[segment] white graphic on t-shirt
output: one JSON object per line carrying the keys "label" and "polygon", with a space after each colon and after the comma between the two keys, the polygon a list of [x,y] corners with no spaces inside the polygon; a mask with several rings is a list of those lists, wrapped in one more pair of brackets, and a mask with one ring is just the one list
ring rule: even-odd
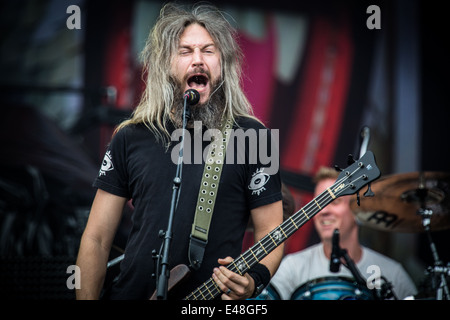
{"label": "white graphic on t-shirt", "polygon": [[109,151],[107,151],[102,162],[102,164],[99,172],[99,176],[106,175],[106,172],[114,169],[114,167],[111,156],[111,152]]}
{"label": "white graphic on t-shirt", "polygon": [[263,168],[256,170],[256,171],[252,176],[252,178],[248,187],[252,191],[252,195],[256,194],[259,196],[261,192],[262,192],[267,189],[263,186],[269,181],[270,177],[269,175],[263,172],[265,168]]}

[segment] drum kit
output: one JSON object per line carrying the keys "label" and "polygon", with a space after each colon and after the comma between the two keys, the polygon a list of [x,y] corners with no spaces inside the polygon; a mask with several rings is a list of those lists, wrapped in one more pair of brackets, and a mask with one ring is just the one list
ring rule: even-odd
{"label": "drum kit", "polygon": [[[290,300],[375,300],[373,293],[365,286],[359,285],[353,278],[341,276],[338,277],[331,276],[327,277],[323,277],[311,280],[296,289],[291,296]],[[269,284],[255,300],[280,300],[281,296],[273,285]]]}
{"label": "drum kit", "polygon": [[448,283],[450,276],[450,263],[444,264],[440,258],[435,244],[432,237],[432,232],[445,230],[450,228],[450,173],[442,172],[410,172],[412,173],[395,174],[382,177],[372,184],[372,191],[376,193],[374,197],[362,197],[359,204],[352,200],[350,206],[360,224],[377,230],[406,233],[425,233],[434,264],[426,269],[427,279],[429,286],[428,292],[419,296],[425,299],[450,300],[450,296]]}
{"label": "drum kit", "polygon": [[[385,176],[372,183],[371,188],[376,196],[357,199],[352,199],[350,206],[360,225],[382,231],[410,233],[426,233],[434,264],[428,267],[426,273],[430,288],[426,295],[420,295],[408,299],[423,300],[450,300],[449,288],[448,283],[450,279],[450,263],[446,265],[441,261],[432,238],[432,232],[450,229],[450,173],[438,172],[413,172]],[[297,288],[291,296],[291,300],[384,300],[390,298],[384,293],[375,293],[369,290],[358,281],[359,274],[352,273],[354,277],[325,277],[311,280]],[[270,283],[257,299],[264,300],[279,300],[280,296],[275,288]],[[389,283],[384,279],[387,287],[389,293]]]}

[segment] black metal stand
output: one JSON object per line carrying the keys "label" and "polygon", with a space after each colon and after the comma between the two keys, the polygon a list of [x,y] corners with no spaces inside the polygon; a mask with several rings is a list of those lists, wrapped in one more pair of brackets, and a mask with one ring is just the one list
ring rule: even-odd
{"label": "black metal stand", "polygon": [[[331,259],[331,263],[334,264],[332,268],[330,263],[330,272],[339,272],[339,266],[341,263],[341,259],[343,258],[345,262],[344,266],[347,267],[353,276],[356,282],[359,287],[367,287],[367,281],[361,274],[357,268],[354,262],[348,254],[347,250],[340,247],[338,243],[338,236],[339,234],[337,229],[335,230],[336,238]],[[392,290],[392,286],[384,277],[380,277],[384,280],[384,283],[380,285],[380,289],[376,288],[371,289],[372,295],[375,300],[383,300],[391,298],[397,299],[397,298]]]}
{"label": "black metal stand", "polygon": [[431,219],[433,212],[429,209],[419,208],[418,213],[422,218],[422,224],[427,235],[430,247],[434,262],[433,268],[429,268],[433,271],[432,272],[438,274],[440,278],[440,283],[436,291],[436,300],[450,300],[449,290],[446,278],[447,268],[443,268],[443,264],[438,255],[436,247],[432,239],[431,234],[430,225]]}
{"label": "black metal stand", "polygon": [[187,107],[188,103],[188,96],[184,97],[183,127],[181,147],[180,147],[178,160],[175,178],[173,180],[173,188],[170,211],[167,230],[166,231],[160,230],[159,236],[164,238],[164,240],[159,255],[154,255],[154,258],[158,259],[156,276],[157,276],[156,284],[157,300],[167,300],[168,288],[168,281],[170,276],[169,263],[170,251],[172,236],[172,230],[174,214],[177,208],[181,185],[182,179],[182,168],[183,160],[184,138],[187,123],[190,118],[190,111]]}

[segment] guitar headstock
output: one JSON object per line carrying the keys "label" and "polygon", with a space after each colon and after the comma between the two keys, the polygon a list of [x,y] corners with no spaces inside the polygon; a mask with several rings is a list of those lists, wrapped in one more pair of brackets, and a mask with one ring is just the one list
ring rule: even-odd
{"label": "guitar headstock", "polygon": [[[331,188],[331,191],[337,196],[349,195],[357,193],[361,188],[380,177],[381,173],[376,164],[374,155],[371,151],[367,151],[362,158],[350,165],[340,173],[336,181]],[[365,196],[370,196],[371,194],[370,185]]]}

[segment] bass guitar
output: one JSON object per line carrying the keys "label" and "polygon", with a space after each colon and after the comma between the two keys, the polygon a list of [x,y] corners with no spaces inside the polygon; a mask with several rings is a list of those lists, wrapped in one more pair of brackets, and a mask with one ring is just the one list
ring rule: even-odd
{"label": "bass guitar", "polygon": [[[341,172],[333,185],[328,188],[270,232],[227,266],[230,271],[243,275],[250,269],[291,236],[322,209],[337,198],[346,195],[355,194],[366,185],[379,178],[381,174],[376,164],[374,155],[371,151],[367,151],[362,158],[352,164]],[[222,292],[212,277],[184,298],[184,300],[212,300],[219,296]],[[183,265],[179,265],[174,268],[170,278],[174,275],[176,282],[182,280],[189,272],[189,268]],[[367,194],[371,194],[370,185]],[[172,283],[171,288],[177,284]],[[155,293],[151,299],[155,297]]]}

